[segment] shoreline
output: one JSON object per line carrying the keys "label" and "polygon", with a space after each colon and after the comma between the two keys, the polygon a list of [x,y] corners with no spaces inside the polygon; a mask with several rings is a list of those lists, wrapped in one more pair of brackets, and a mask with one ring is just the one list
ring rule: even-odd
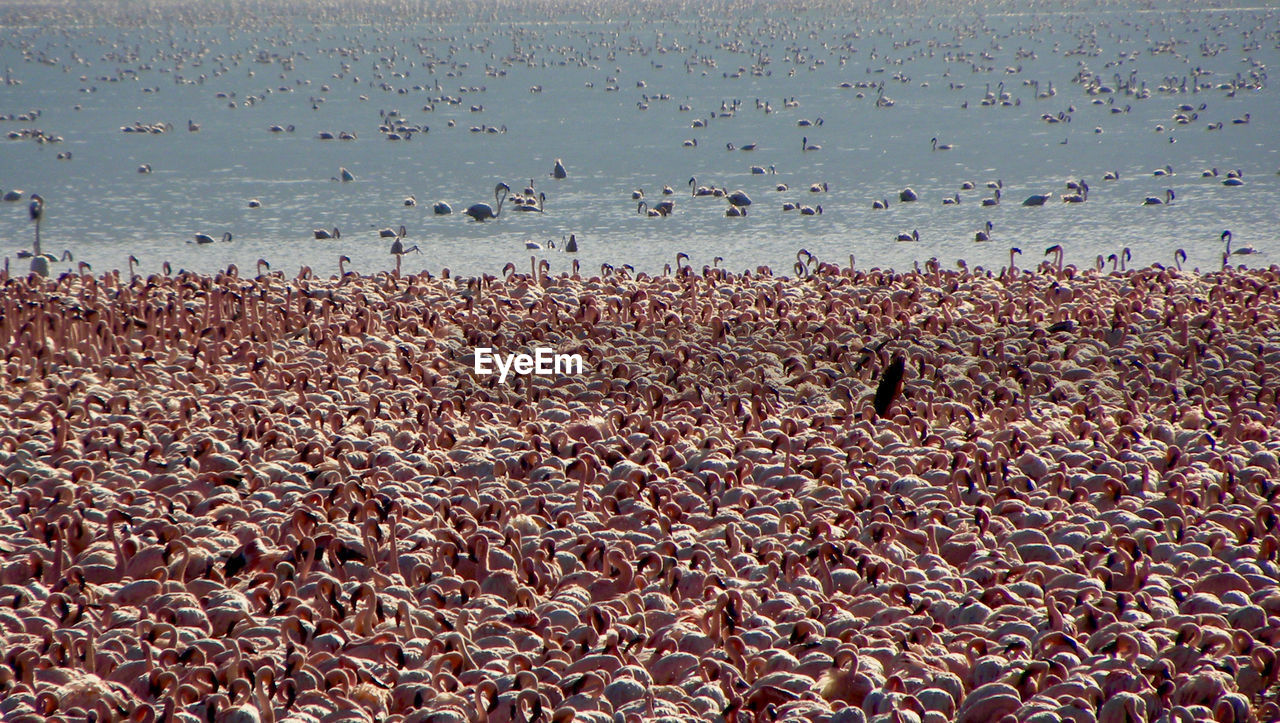
{"label": "shoreline", "polygon": [[[648,271],[626,263],[599,262],[598,267],[583,261],[589,255],[547,254],[541,249],[533,250],[525,267],[512,260],[497,273],[481,272],[477,274],[455,273],[450,266],[424,267],[417,270],[386,268],[365,272],[345,267],[353,262],[350,256],[335,254],[333,263],[339,274],[325,273],[320,265],[300,264],[289,274],[273,268],[267,258],[259,258],[255,264],[246,264],[243,277],[239,264],[232,262],[213,271],[188,270],[165,259],[157,269],[147,272],[130,264],[101,269],[86,261],[77,261],[69,250],[64,250],[62,260],[45,253],[48,274],[38,274],[29,250],[22,249],[23,256],[5,257],[5,267],[0,270],[0,280],[23,277],[33,273],[55,280],[65,276],[111,276],[115,279],[188,276],[201,277],[232,276],[247,280],[269,278],[293,280],[332,281],[351,276],[366,278],[395,277],[403,279],[453,279],[465,281],[484,278],[494,281],[512,276],[532,278],[535,267],[539,277],[585,279],[617,274],[644,280],[670,276],[684,268],[696,275],[714,273],[746,278],[761,276],[789,280],[811,277],[820,264],[827,273],[848,273],[904,276],[936,268],[938,272],[1004,277],[1010,271],[1010,265],[972,263],[962,257],[945,266],[936,255],[923,260],[917,259],[906,269],[860,263],[852,253],[834,263],[801,247],[796,253],[796,263],[777,272],[767,263],[733,272],[721,256],[715,256],[712,263],[695,264],[689,253],[677,252],[660,270]],[[1048,272],[1057,269],[1069,277],[1089,275],[1122,275],[1147,269],[1175,271],[1185,276],[1209,276],[1229,270],[1235,273],[1263,272],[1280,273],[1280,264],[1250,265],[1248,259],[1232,257],[1218,269],[1181,268],[1182,259],[1175,257],[1172,265],[1155,261],[1146,266],[1120,260],[1120,254],[1099,255],[1092,265],[1068,263],[1053,256],[1059,246],[1051,246],[1044,254],[1046,260],[1012,259],[1014,271]],[[1001,253],[1023,253],[1020,248],[1012,247]]]}

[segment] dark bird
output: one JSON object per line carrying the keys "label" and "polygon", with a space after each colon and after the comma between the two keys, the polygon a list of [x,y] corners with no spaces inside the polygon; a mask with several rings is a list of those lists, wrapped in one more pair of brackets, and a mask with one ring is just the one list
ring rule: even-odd
{"label": "dark bird", "polygon": [[339,542],[334,553],[337,559],[342,562],[352,562],[367,563],[366,556],[360,551]]}
{"label": "dark bird", "polygon": [[247,557],[243,551],[241,551],[231,557],[225,562],[224,569],[224,576],[228,578],[234,577],[248,565]]}
{"label": "dark bird", "polygon": [[329,593],[329,601],[334,610],[336,618],[341,622],[345,617],[346,611],[344,606],[340,603],[335,589],[331,589]]}
{"label": "dark bird", "polygon": [[[224,563],[224,576],[229,579],[248,569],[256,569],[267,563],[278,559],[278,557],[266,549],[257,538],[243,545]],[[231,486],[238,487],[242,479],[231,480]]]}
{"label": "dark bird", "polygon": [[874,407],[878,417],[884,417],[901,390],[905,364],[905,357],[899,355],[894,357],[882,375],[877,387],[874,399]]}
{"label": "dark bird", "polygon": [[1070,319],[1066,319],[1053,324],[1046,329],[1048,333],[1068,332],[1069,333],[1075,330],[1075,322]]}

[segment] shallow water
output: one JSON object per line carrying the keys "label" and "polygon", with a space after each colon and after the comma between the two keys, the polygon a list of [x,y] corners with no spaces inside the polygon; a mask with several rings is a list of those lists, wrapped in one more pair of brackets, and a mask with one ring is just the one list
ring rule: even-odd
{"label": "shallow water", "polygon": [[[979,11],[938,4],[876,14],[862,7],[803,12],[780,6],[621,6],[589,19],[576,7],[525,9],[487,5],[479,20],[437,15],[427,23],[398,3],[343,15],[324,5],[266,10],[229,32],[218,23],[248,7],[232,3],[197,15],[141,4],[111,16],[103,9],[40,18],[7,10],[0,60],[16,83],[0,90],[0,115],[39,111],[37,119],[0,121],[4,133],[33,127],[63,137],[62,143],[0,142],[0,188],[40,193],[48,203],[40,232],[45,252],[67,250],[96,269],[124,268],[133,253],[147,272],[171,266],[207,272],[264,259],[290,274],[302,263],[328,275],[344,253],[359,272],[394,266],[379,228],[404,226],[423,253],[405,256],[403,268],[496,273],[509,261],[525,269],[533,252],[563,271],[574,257],[554,251],[529,252],[524,244],[578,236],[584,269],[629,263],[654,273],[684,250],[699,267],[720,256],[728,268],[790,268],[802,246],[824,260],[900,268],[932,258],[993,266],[1007,265],[1013,245],[1025,250],[1021,265],[1036,263],[1050,244],[1063,244],[1069,264],[1089,265],[1128,246],[1134,264],[1172,263],[1175,249],[1185,248],[1192,266],[1219,268],[1224,228],[1261,253],[1233,259],[1267,265],[1276,259],[1274,232],[1280,216],[1279,102],[1265,75],[1278,56],[1275,8],[1099,5],[1076,13]],[[495,182],[520,190],[531,180],[547,197],[544,213],[516,213],[508,202],[497,220],[476,224],[459,212],[473,202],[492,202]],[[0,205],[0,243],[11,258],[33,238],[25,201]],[[690,177],[700,184],[747,191],[754,202],[745,218],[726,218],[724,199],[691,197]],[[659,201],[663,184],[673,187],[676,213],[663,219],[637,215],[633,189]],[[378,133],[385,111],[430,130],[396,142]],[[1062,203],[1066,180],[1084,178],[1091,188],[1086,204]],[[1200,171],[1242,169],[1246,185],[1230,188]],[[1074,79],[1086,67],[1115,91],[1090,93]],[[839,86],[881,80],[894,106],[877,108],[875,90]],[[173,124],[164,134],[120,132],[134,122]],[[821,216],[781,211],[784,200],[823,207]],[[980,206],[996,178],[1005,184],[1000,206]],[[1172,92],[1199,67],[1206,89]],[[189,244],[197,232],[217,237],[231,231],[232,243]],[[1056,194],[1043,208],[1019,205],[1032,192]],[[340,240],[314,241],[313,228],[341,228]],[[978,184],[955,205],[942,205],[968,179]],[[1168,188],[1177,192],[1172,205],[1143,206]],[[356,133],[355,141],[318,140],[320,131]],[[1010,105],[980,103],[1003,84]],[[921,195],[916,203],[898,203],[897,192],[908,185]],[[987,220],[995,227],[991,243],[971,240]],[[1173,119],[1184,102],[1196,110],[1186,126]],[[566,180],[548,176],[557,157],[569,168]],[[454,206],[449,217],[431,213],[438,199]],[[348,184],[333,179],[344,166],[356,177]],[[294,132],[271,133],[271,124],[295,125]],[[916,229],[919,243],[893,241]],[[954,149],[932,151],[933,137]],[[802,137],[822,150],[802,151]],[[1128,93],[1115,80],[1134,78]],[[753,152],[725,148],[757,143]],[[1168,164],[1172,177],[1151,175]]]}

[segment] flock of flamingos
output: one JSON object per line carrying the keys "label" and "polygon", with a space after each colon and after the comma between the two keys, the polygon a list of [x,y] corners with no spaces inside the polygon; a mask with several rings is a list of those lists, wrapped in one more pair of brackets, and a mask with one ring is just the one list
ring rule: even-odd
{"label": "flock of flamingos", "polygon": [[[584,270],[578,260],[606,246],[566,238],[572,271],[552,275],[548,260],[474,277],[400,273],[408,231],[345,226],[395,256],[394,272],[321,274],[237,269],[205,274],[94,269],[41,248],[39,224],[77,196],[50,183],[49,199],[11,188],[0,200],[25,204],[34,234],[28,275],[0,269],[0,715],[3,723],[569,723],[809,721],[840,723],[1256,723],[1280,718],[1280,265],[1246,270],[1232,264],[1256,250],[1224,230],[1205,274],[1159,264],[1131,269],[1128,249],[1082,269],[1066,263],[1061,244],[998,270],[932,261],[900,273],[800,254],[786,275],[765,265],[738,274],[680,253],[662,275],[623,266]],[[1027,75],[1022,93],[1069,109],[1036,120],[1056,135],[1074,112],[1128,116],[1131,101],[1177,97],[1176,116],[1151,130],[1172,142],[1175,127],[1239,137],[1267,125],[1224,102],[1264,90],[1266,26],[1213,25],[1215,45],[1144,44],[1193,68],[1161,78],[1123,67],[1138,34],[1121,8],[1109,33],[1043,51],[1077,56],[1081,111]],[[471,53],[493,58],[468,75],[491,83],[542,57],[615,67],[624,38],[651,32],[627,21],[611,34],[510,35],[501,41],[413,55],[313,30],[307,37],[350,95],[436,93],[421,112],[492,113],[419,83],[427,71],[460,84]],[[833,196],[825,180],[786,185],[774,166],[732,162],[763,208],[778,208],[837,221],[841,207],[880,210],[966,203],[985,217],[973,240],[990,242],[998,206],[1086,203],[1088,182],[1046,189],[959,180],[944,198],[921,184],[880,200]],[[303,52],[237,54],[237,31],[259,32],[252,13],[235,18],[225,54],[110,45],[101,66],[173,62],[175,93],[253,63],[284,98],[298,88],[317,113],[330,88],[293,72]],[[984,21],[955,26],[955,44],[900,44],[868,24],[865,77],[844,96],[887,110],[886,81],[909,93],[911,61],[956,64],[957,78],[1000,73]],[[708,51],[683,62],[686,77],[771,78],[765,53],[707,15],[690,22]],[[648,218],[722,199],[726,217],[747,215],[748,193],[682,179],[635,191],[622,206]],[[496,377],[472,373],[476,348],[511,354],[547,348],[585,358],[582,375]],[[814,170],[843,162],[833,124],[781,115]],[[503,183],[457,215],[499,221],[505,208],[542,214],[547,196],[530,182],[522,193]],[[781,33],[782,18],[768,20],[779,68],[820,69],[817,35]],[[63,72],[82,76],[87,103],[99,82],[144,93],[135,74],[95,69],[72,47]],[[1096,182],[1132,206],[1183,206],[1174,192],[1127,186],[1110,170]],[[192,248],[217,252],[247,240],[212,225],[187,232]],[[1245,199],[1243,172],[1204,169],[1201,186]],[[730,125],[738,103],[680,119],[680,131]],[[1241,32],[1246,57],[1211,73],[1218,39]],[[383,137],[399,142],[427,132],[395,113],[379,113]],[[1022,102],[998,81],[974,105],[1017,108]],[[244,117],[267,97],[218,94],[219,105]],[[1034,67],[1018,21],[1011,77]],[[933,137],[927,153],[948,163],[967,152]],[[828,30],[818,11],[786,6],[813,33]],[[671,98],[636,82],[637,112]],[[845,36],[822,50],[841,66],[853,55]],[[715,69],[713,39],[744,65]],[[14,128],[7,137],[45,144],[63,139]],[[225,201],[271,213],[271,197]],[[161,135],[172,127],[135,123],[120,131]],[[347,4],[323,3],[336,21],[353,22]],[[1168,165],[1148,173],[1159,189],[1174,182]],[[302,235],[342,240],[329,222]],[[584,18],[600,20],[601,6],[573,1]],[[502,138],[506,124],[464,129]],[[15,46],[37,33],[12,22]],[[57,64],[29,45],[26,63]],[[1212,107],[1183,93],[1217,93]],[[361,186],[345,166],[333,180]],[[742,110],[774,118],[771,103]],[[72,169],[94,158],[78,146]],[[388,207],[416,209],[412,193]],[[1182,28],[1191,13],[1155,27]]]}
{"label": "flock of flamingos", "polygon": [[[680,258],[673,274],[548,274],[545,262],[497,277],[261,273],[0,275],[0,481],[0,718],[6,721],[365,722],[796,720],[855,722],[1278,721],[1280,515],[1278,268],[1190,274],[1158,266],[1107,273],[1046,261],[1030,268],[887,271],[840,266],[800,253],[794,276],[693,267]],[[541,345],[588,359],[582,377],[474,377],[471,351],[484,345],[511,352]]]}
{"label": "flock of flamingos", "polygon": [[[132,254],[208,272],[263,256],[279,267],[301,254],[349,253],[361,269],[388,269],[421,242],[424,260],[450,254],[454,269],[491,271],[525,250],[564,250],[545,240],[575,232],[594,261],[625,259],[653,273],[653,241],[690,234],[697,250],[733,257],[735,244],[758,252],[747,264],[788,262],[794,247],[776,242],[798,232],[812,249],[874,239],[880,244],[882,263],[902,266],[916,254],[990,259],[988,248],[950,244],[955,240],[1068,243],[1093,255],[1112,239],[1148,258],[1170,258],[1178,243],[1188,244],[1192,265],[1216,269],[1221,255],[1205,228],[1235,227],[1242,244],[1271,253],[1248,205],[1274,206],[1275,174],[1267,150],[1274,108],[1266,67],[1276,50],[1268,8],[1160,8],[1138,14],[1108,3],[1083,8],[892,4],[860,12],[790,3],[761,14],[749,3],[678,3],[658,9],[584,2],[486,4],[460,11],[425,2],[377,3],[358,12],[330,0],[240,9],[236,4],[162,3],[141,21],[131,6],[16,6],[3,10],[6,102],[0,121],[13,153],[2,201],[32,200],[24,185],[50,199],[49,229],[102,271]],[[0,214],[0,230],[17,238],[22,209]],[[676,216],[669,225],[638,226],[631,210],[646,218]],[[792,210],[809,225],[772,226]],[[285,241],[336,240],[299,249]],[[52,254],[42,262],[60,271],[64,256]],[[714,222],[750,214],[749,222]]]}

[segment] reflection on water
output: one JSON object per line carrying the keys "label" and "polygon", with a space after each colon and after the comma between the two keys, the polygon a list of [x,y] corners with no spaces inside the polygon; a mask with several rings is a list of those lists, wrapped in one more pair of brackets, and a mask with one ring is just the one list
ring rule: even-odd
{"label": "reflection on water", "polygon": [[[1218,268],[1224,228],[1261,251],[1250,264],[1272,263],[1280,195],[1276,138],[1280,109],[1265,72],[1277,57],[1274,9],[1164,10],[1131,14],[1118,6],[1071,14],[958,11],[950,4],[890,16],[836,8],[807,13],[770,4],[712,14],[691,3],[658,15],[619,5],[603,17],[584,18],[580,7],[534,12],[499,6],[492,13],[408,23],[402,6],[391,4],[346,16],[320,4],[290,11],[254,7],[260,16],[227,32],[217,20],[235,4],[198,16],[141,5],[88,27],[56,14],[32,24],[12,8],[0,52],[11,83],[0,96],[0,130],[18,138],[0,143],[0,188],[38,192],[48,200],[41,232],[46,252],[67,248],[99,270],[124,267],[131,253],[151,272],[167,259],[176,267],[212,272],[232,263],[249,270],[260,257],[290,274],[302,263],[329,275],[343,253],[363,272],[394,266],[379,229],[402,225],[425,254],[406,257],[404,268],[496,273],[507,261],[529,264],[524,242],[579,238],[584,269],[628,263],[654,273],[684,250],[698,267],[721,255],[728,267],[789,269],[801,246],[826,260],[902,268],[931,257],[999,267],[1017,245],[1033,263],[1049,244],[1064,244],[1068,262],[1085,265],[1130,246],[1135,263],[1172,263],[1175,249],[1185,248],[1192,266]],[[473,203],[490,202],[497,181],[547,194],[544,212],[516,212],[509,201],[494,221],[475,224],[460,212]],[[0,205],[0,236],[10,257],[31,243],[25,202]],[[706,186],[745,191],[753,201],[745,218],[728,218],[724,198],[692,196],[691,177]],[[675,201],[670,217],[637,214],[636,189],[653,205],[665,197]],[[1082,179],[1090,186],[1086,203],[1063,203],[1067,181]],[[218,238],[229,230],[232,243],[188,244],[198,232]],[[164,133],[120,131],[137,124],[170,124]],[[1003,183],[1000,205],[982,206],[996,180]],[[785,202],[823,208],[820,215],[781,210]],[[1027,195],[1054,193],[1041,208],[1020,205]],[[316,241],[312,230],[337,226],[340,239]],[[570,256],[547,250],[555,272],[567,268]],[[1242,169],[1244,186],[1223,185],[1228,169]],[[994,230],[989,244],[972,241],[989,220]],[[32,142],[32,129],[64,139],[57,143]],[[1174,188],[1173,204],[1142,204]],[[549,176],[558,157],[568,168],[567,179]],[[906,186],[920,195],[914,204],[897,201]],[[436,201],[451,203],[453,215],[433,214]],[[136,22],[148,8],[165,22]],[[893,241],[915,230],[920,242]],[[336,180],[343,167],[355,180]]]}

